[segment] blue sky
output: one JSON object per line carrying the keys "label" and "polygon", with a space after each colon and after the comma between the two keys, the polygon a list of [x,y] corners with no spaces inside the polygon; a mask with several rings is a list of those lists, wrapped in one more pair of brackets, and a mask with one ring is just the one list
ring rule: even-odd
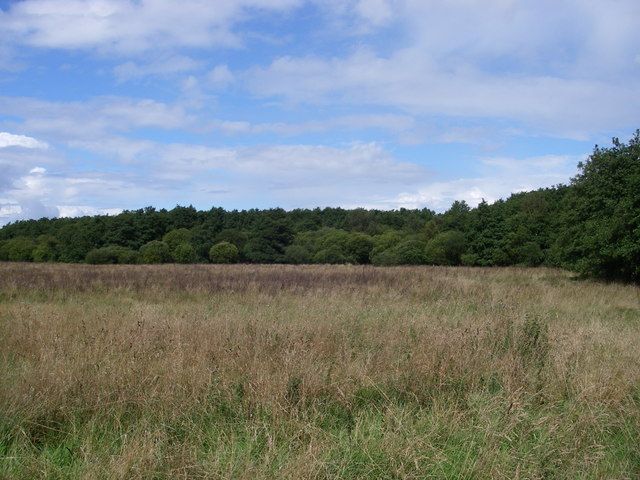
{"label": "blue sky", "polygon": [[147,206],[168,207],[192,204],[199,208],[309,207],[428,208],[443,211],[457,198],[475,205],[483,198],[492,201],[518,191],[567,182],[595,144],[608,144],[613,135],[626,140],[640,124],[640,3],[636,0],[448,0],[230,0],[173,2],[154,0],[29,0],[0,2],[0,224],[23,218],[108,213]]}

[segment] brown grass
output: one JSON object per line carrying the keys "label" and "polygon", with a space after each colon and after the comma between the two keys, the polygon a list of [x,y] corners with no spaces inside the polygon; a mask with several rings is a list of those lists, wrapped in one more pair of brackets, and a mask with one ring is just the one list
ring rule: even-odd
{"label": "brown grass", "polygon": [[638,287],[573,280],[566,272],[547,269],[385,268],[338,266],[108,266],[0,264],[0,398],[2,416],[0,477],[119,478],[625,478],[640,476],[640,345],[640,291]]}

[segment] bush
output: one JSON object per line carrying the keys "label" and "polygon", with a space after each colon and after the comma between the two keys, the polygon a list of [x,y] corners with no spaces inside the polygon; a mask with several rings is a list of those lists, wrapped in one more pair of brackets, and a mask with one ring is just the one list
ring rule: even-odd
{"label": "bush", "polygon": [[544,255],[542,250],[539,245],[535,242],[527,242],[516,249],[516,253],[517,263],[527,266],[537,266],[541,264],[544,259]]}
{"label": "bush", "polygon": [[285,250],[285,262],[295,264],[306,264],[311,263],[311,255],[307,249],[300,245],[289,245]]}
{"label": "bush", "polygon": [[234,244],[224,241],[212,246],[209,252],[209,258],[212,263],[223,264],[228,264],[237,263],[239,258],[239,253],[238,249]]}
{"label": "bush", "polygon": [[360,233],[353,233],[348,236],[346,247],[347,253],[352,260],[356,263],[363,264],[367,264],[371,262],[370,255],[374,245],[372,238],[368,235]]}
{"label": "bush", "polygon": [[31,261],[33,251],[35,248],[35,243],[31,239],[23,237],[16,237],[5,242],[2,246],[2,252],[0,255],[1,258],[11,261]]}
{"label": "bush", "polygon": [[172,259],[170,249],[167,243],[163,241],[154,240],[147,243],[140,248],[140,256],[139,258],[141,263],[156,264],[170,262]]}
{"label": "bush", "polygon": [[175,247],[173,251],[173,257],[176,262],[184,264],[195,263],[197,259],[196,251],[192,245],[188,243],[183,243]]}
{"label": "bush", "polygon": [[425,260],[424,251],[425,246],[424,243],[417,240],[405,240],[397,245],[377,254],[372,258],[372,262],[376,265],[414,265],[423,264]]}
{"label": "bush", "polygon": [[464,235],[462,232],[452,230],[440,233],[433,238],[427,245],[424,251],[424,258],[427,264],[442,265],[459,265],[466,250],[466,243]]}
{"label": "bush", "polygon": [[32,260],[36,262],[52,262],[56,260],[58,256],[58,248],[59,244],[56,238],[51,235],[40,235],[37,239],[36,246],[32,253]]}
{"label": "bush", "polygon": [[45,244],[37,245],[32,252],[32,260],[35,262],[50,262],[55,260],[55,253],[53,249],[49,245]]}
{"label": "bush", "polygon": [[348,262],[347,257],[343,253],[340,248],[335,245],[333,245],[316,253],[313,257],[314,263],[327,264],[343,264]]}
{"label": "bush", "polygon": [[109,246],[91,250],[85,258],[86,263],[93,264],[130,264],[137,263],[138,253],[131,249],[120,246]]}
{"label": "bush", "polygon": [[382,234],[373,237],[373,248],[370,254],[372,260],[374,256],[378,255],[387,250],[388,250],[397,245],[402,241],[403,237],[400,232],[391,230]]}
{"label": "bush", "polygon": [[179,229],[175,229],[170,231],[163,236],[162,241],[168,245],[171,252],[174,252],[176,248],[180,245],[185,244],[190,244],[192,237],[192,232],[184,227]]}

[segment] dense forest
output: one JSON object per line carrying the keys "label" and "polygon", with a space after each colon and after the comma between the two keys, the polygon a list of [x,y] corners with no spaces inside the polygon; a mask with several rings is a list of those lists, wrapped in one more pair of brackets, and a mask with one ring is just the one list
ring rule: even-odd
{"label": "dense forest", "polygon": [[227,211],[221,208],[199,211],[192,207],[178,206],[171,210],[148,208],[124,212],[118,215],[17,221],[0,228],[0,260],[47,262],[128,263],[201,262],[226,263],[346,263],[384,265],[420,264],[486,266],[524,265],[528,266],[547,265],[568,268],[589,276],[638,282],[640,278],[640,130],[627,144],[614,139],[612,146],[604,148],[596,146],[591,156],[579,166],[579,173],[569,184],[517,194],[491,204],[484,201],[474,208],[458,200],[445,213],[437,214],[428,209],[387,211],[333,208],[299,209],[288,211],[282,209]]}

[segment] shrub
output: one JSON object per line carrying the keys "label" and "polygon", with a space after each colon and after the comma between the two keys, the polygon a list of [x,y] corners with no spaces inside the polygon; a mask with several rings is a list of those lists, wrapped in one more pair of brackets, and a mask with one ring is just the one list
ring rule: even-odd
{"label": "shrub", "polygon": [[395,246],[401,242],[403,237],[400,232],[391,230],[382,234],[373,237],[373,248],[370,254],[371,258]]}
{"label": "shrub", "polygon": [[55,260],[55,253],[53,249],[49,245],[45,244],[37,245],[32,252],[32,260],[35,262],[49,262]]}
{"label": "shrub", "polygon": [[368,235],[360,233],[353,233],[348,236],[346,247],[347,253],[352,260],[356,263],[362,264],[366,264],[370,263],[370,255],[374,245],[372,238]]}
{"label": "shrub", "polygon": [[412,265],[423,264],[425,260],[424,250],[425,246],[424,243],[417,240],[406,240],[382,252],[375,254],[371,261],[376,265]]}
{"label": "shrub", "polygon": [[178,263],[187,264],[196,262],[197,258],[196,252],[192,245],[188,243],[182,243],[175,247],[173,251],[173,256],[174,260]]}
{"label": "shrub", "polygon": [[539,245],[535,242],[527,242],[516,249],[517,263],[527,266],[536,266],[541,264],[544,259],[544,255],[542,250]]}
{"label": "shrub", "polygon": [[179,229],[175,229],[170,231],[163,236],[162,241],[168,245],[171,252],[174,252],[176,248],[180,245],[185,244],[190,244],[192,237],[192,232],[184,227]]}
{"label": "shrub", "polygon": [[311,263],[311,256],[308,250],[304,247],[300,245],[289,245],[285,250],[285,260],[287,263],[298,264],[304,264]]}
{"label": "shrub", "polygon": [[35,243],[31,239],[24,237],[16,237],[5,242],[2,246],[2,254],[0,254],[1,258],[11,261],[32,261],[32,253],[35,248]]}
{"label": "shrub", "polygon": [[154,240],[147,243],[140,248],[140,256],[139,258],[141,263],[147,263],[151,264],[166,263],[172,260],[170,249],[167,243],[163,241]]}
{"label": "shrub", "polygon": [[93,264],[130,264],[137,263],[138,255],[136,251],[122,246],[108,246],[91,250],[85,258],[86,263]]}
{"label": "shrub", "polygon": [[333,245],[316,253],[313,257],[314,263],[327,264],[343,264],[348,262],[348,260],[339,247]]}
{"label": "shrub", "polygon": [[40,235],[37,239],[36,246],[32,253],[32,260],[36,262],[51,262],[56,260],[58,256],[58,250],[59,244],[57,240],[53,235]]}
{"label": "shrub", "polygon": [[209,258],[212,263],[225,264],[237,263],[239,258],[239,253],[238,249],[234,244],[224,241],[212,246],[209,252]]}
{"label": "shrub", "polygon": [[426,246],[424,253],[425,263],[439,265],[459,265],[461,262],[461,256],[465,253],[466,245],[464,234],[462,232],[451,230],[436,235]]}

